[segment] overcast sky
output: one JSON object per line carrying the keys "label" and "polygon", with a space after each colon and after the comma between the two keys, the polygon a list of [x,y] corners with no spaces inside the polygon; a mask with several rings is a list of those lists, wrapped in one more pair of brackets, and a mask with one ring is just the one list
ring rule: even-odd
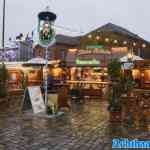
{"label": "overcast sky", "polygon": [[[70,35],[79,35],[81,31],[86,33],[109,22],[119,25],[133,32],[150,41],[150,14],[149,10],[150,4],[150,0],[6,0],[6,42],[9,37],[15,37],[19,33],[27,33],[32,31],[36,26],[37,20],[37,16],[38,12],[44,9],[48,5],[50,6],[52,11],[56,13],[58,17],[57,16],[56,24],[69,28],[73,30],[77,30],[79,32],[70,32],[63,30],[58,29],[56,33],[64,33]],[[2,0],[0,0],[1,13],[0,14],[0,29],[2,30]],[[0,37],[1,40],[1,34]]]}

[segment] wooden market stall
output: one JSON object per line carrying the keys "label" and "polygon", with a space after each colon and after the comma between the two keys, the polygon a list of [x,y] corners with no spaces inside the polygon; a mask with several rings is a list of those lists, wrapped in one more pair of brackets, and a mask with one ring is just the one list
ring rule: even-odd
{"label": "wooden market stall", "polygon": [[8,90],[17,89],[21,89],[22,87],[21,81],[22,79],[22,66],[23,62],[4,62],[4,63],[6,66],[7,72],[8,70],[8,75],[7,86]]}
{"label": "wooden market stall", "polygon": [[52,66],[59,63],[59,60],[53,61],[48,61],[48,70],[45,69],[46,60],[42,58],[34,58],[30,60],[29,61],[24,63],[23,66],[24,64],[24,68],[28,78],[28,85],[37,85],[42,86],[45,80],[45,75],[47,71],[48,75],[50,71],[49,71]]}

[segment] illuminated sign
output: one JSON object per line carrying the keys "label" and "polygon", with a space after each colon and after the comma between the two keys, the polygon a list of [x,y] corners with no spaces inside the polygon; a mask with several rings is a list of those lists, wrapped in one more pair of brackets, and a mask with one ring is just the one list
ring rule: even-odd
{"label": "illuminated sign", "polygon": [[89,60],[81,60],[77,58],[76,60],[76,64],[79,65],[100,65],[100,61],[95,59]]}
{"label": "illuminated sign", "polygon": [[89,49],[101,49],[105,47],[102,45],[87,45],[86,48]]}
{"label": "illuminated sign", "polygon": [[88,55],[97,54],[101,54],[105,53],[106,54],[110,54],[110,51],[105,51],[107,50],[104,51],[103,49],[99,50],[100,49],[96,49],[92,50],[78,50],[77,54],[78,56],[82,55],[86,55],[90,54]]}

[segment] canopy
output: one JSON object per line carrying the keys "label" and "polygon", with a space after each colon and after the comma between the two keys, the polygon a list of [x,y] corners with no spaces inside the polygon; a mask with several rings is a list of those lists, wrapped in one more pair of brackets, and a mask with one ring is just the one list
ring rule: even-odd
{"label": "canopy", "polygon": [[[143,60],[145,60],[139,56],[133,55],[132,60],[132,61]],[[125,56],[121,58],[120,57],[120,62],[129,62],[128,57],[128,55]]]}

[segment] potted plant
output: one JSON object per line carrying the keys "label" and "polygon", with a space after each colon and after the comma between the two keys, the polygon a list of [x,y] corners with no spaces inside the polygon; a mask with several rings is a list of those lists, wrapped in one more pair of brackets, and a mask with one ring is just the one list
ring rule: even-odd
{"label": "potted plant", "polygon": [[121,104],[121,94],[122,90],[120,82],[120,78],[122,73],[121,70],[121,63],[116,59],[111,60],[108,64],[108,73],[110,77],[110,79],[112,82],[109,92],[108,100],[109,104],[108,109],[110,113],[110,121],[115,122],[121,121],[121,109],[122,111]]}
{"label": "potted plant", "polygon": [[129,75],[122,75],[120,78],[120,83],[122,87],[121,86],[122,90],[122,95],[126,96],[130,94],[131,90],[134,88],[135,84],[134,79],[133,81],[132,75],[128,74]]}
{"label": "potted plant", "polygon": [[121,71],[121,61],[120,63],[118,59],[112,59],[108,64],[108,73],[110,77],[110,80],[113,81],[118,81],[116,80],[120,79]]}
{"label": "potted plant", "polygon": [[53,111],[52,106],[48,105],[47,106],[46,110],[48,115],[52,115],[53,113]]}
{"label": "potted plant", "polygon": [[28,83],[28,77],[22,70],[21,73],[21,80],[20,81],[22,89],[25,89],[27,87]]}
{"label": "potted plant", "polygon": [[124,122],[128,122],[129,125],[132,125],[133,121],[133,117],[131,113],[129,113],[128,102],[129,104],[129,98],[131,95],[132,89],[134,88],[135,84],[135,83],[132,77],[131,71],[130,70],[128,74],[123,74],[120,79],[120,83],[121,87],[122,91],[121,89],[121,93],[122,99],[123,97],[121,104],[122,102],[122,110],[123,116],[122,114],[122,119]]}
{"label": "potted plant", "polygon": [[7,89],[6,85],[8,77],[8,73],[6,67],[4,63],[3,62],[0,66],[0,97],[3,98],[1,97],[6,97],[7,95]]}

